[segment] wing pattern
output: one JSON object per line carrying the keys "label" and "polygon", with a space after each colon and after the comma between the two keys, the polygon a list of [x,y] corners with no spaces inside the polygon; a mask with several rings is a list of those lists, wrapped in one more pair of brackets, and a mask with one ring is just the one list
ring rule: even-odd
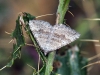
{"label": "wing pattern", "polygon": [[62,24],[54,25],[55,26],[49,25],[51,24],[45,21],[39,20],[30,20],[29,22],[29,26],[33,34],[36,39],[36,40],[41,48],[44,52],[45,54],[49,52],[49,51],[53,51],[58,49],[72,42],[78,38],[79,38],[80,34],[74,30],[69,27],[65,26],[67,25]]}

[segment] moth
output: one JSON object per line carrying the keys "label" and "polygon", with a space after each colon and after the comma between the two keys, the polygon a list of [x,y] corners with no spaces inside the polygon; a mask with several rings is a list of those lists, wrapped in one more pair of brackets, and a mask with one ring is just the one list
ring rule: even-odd
{"label": "moth", "polygon": [[45,55],[49,52],[52,51],[56,50],[66,45],[67,45],[72,42],[79,38],[80,34],[74,30],[67,26],[63,24],[57,24],[53,26],[48,22],[41,20],[29,20],[29,27],[32,32],[32,33],[34,36],[41,49],[44,51]]}

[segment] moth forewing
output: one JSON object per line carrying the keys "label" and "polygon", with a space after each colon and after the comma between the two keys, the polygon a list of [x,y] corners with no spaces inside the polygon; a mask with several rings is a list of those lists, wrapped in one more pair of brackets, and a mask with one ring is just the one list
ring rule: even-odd
{"label": "moth forewing", "polygon": [[50,25],[50,23],[45,21],[39,20],[30,20],[29,23],[30,30],[31,30],[36,40],[41,48],[44,52],[45,54],[51,51],[53,51],[58,49],[72,42],[78,38],[79,38],[80,34],[74,30],[69,27],[65,26],[67,25],[62,24],[54,25],[55,26]]}

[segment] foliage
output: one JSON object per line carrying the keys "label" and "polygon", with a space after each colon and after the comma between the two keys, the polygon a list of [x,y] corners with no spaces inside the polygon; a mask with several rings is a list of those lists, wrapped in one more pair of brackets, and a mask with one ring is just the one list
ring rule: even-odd
{"label": "foliage", "polygon": [[[87,65],[87,59],[81,56],[80,53],[80,52],[77,46],[73,46],[73,48],[71,48],[66,51],[61,52],[61,53],[56,55],[55,60],[56,67],[55,65],[56,69],[56,73],[63,75],[86,75],[87,73],[87,72],[86,68],[82,69],[83,66]],[[63,55],[60,54],[63,53]]]}
{"label": "foliage", "polygon": [[[12,33],[11,35],[13,40],[13,51],[12,53],[10,62],[5,66],[1,69],[1,70],[5,68],[6,67],[11,67],[13,65],[14,61],[16,58],[20,58],[21,54],[20,53],[22,47],[26,45],[25,40],[22,29],[23,26],[24,28],[24,29],[32,41],[35,48],[39,55],[42,60],[43,64],[42,68],[39,70],[36,71],[38,72],[33,72],[33,75],[55,75],[59,74],[64,75],[86,75],[86,69],[82,70],[80,69],[87,64],[87,61],[82,59],[84,59],[84,58],[80,56],[79,51],[78,49],[78,51],[73,48],[74,50],[70,49],[67,51],[66,52],[64,56],[63,57],[58,55],[56,55],[56,58],[55,55],[55,51],[50,52],[48,55],[49,56],[45,56],[43,52],[40,49],[34,37],[35,36],[33,36],[28,24],[29,23],[29,19],[30,20],[36,19],[36,17],[31,15],[31,14],[24,12],[23,12],[18,15],[18,19],[16,21],[16,25],[15,29]],[[57,13],[57,22],[55,23],[63,23],[64,18],[65,14],[68,9],[69,4],[70,0],[59,0],[59,3]],[[52,66],[54,61],[54,57],[55,57],[55,60],[59,63],[60,61],[61,66],[60,64],[60,68],[57,68],[57,70],[53,72],[53,66]]]}

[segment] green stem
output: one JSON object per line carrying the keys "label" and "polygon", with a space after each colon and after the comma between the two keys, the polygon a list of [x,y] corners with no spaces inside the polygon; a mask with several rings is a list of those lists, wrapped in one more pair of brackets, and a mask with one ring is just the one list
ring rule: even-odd
{"label": "green stem", "polygon": [[[39,72],[43,69],[46,62],[45,63],[46,59],[46,58],[41,51],[38,45],[37,44],[37,43],[34,38],[34,37],[29,29],[27,27],[24,29],[28,32],[27,33],[31,39],[34,44],[34,45],[36,49],[36,50],[40,56],[43,63],[43,67],[39,70]],[[38,73],[37,71],[36,75]]]}
{"label": "green stem", "polygon": [[53,70],[53,66],[52,66],[54,59],[55,55],[55,51],[51,52],[50,52],[48,56],[48,58],[46,64],[46,68],[45,75],[50,75],[51,71]]}
{"label": "green stem", "polygon": [[[36,50],[40,56],[43,63],[43,65],[41,69],[39,70],[40,71],[35,74],[36,75],[44,68],[46,64],[45,65],[46,61],[45,63],[46,60],[45,56],[43,54],[40,50],[40,49],[37,44],[34,38],[31,33],[30,31],[29,33],[28,33],[31,39],[34,44],[34,45],[36,48]],[[33,73],[33,75],[34,75],[34,74]]]}
{"label": "green stem", "polygon": [[45,61],[46,59],[43,54],[40,50],[40,49],[36,43],[36,42],[33,37],[30,31],[29,35],[31,39],[34,44],[34,46],[35,46],[37,51],[40,55],[43,62],[45,65]]}
{"label": "green stem", "polygon": [[[58,24],[63,23],[64,17],[66,13],[66,12],[68,9],[70,0],[59,0],[59,3],[57,11],[57,20],[56,24]],[[53,68],[52,64],[53,66],[53,63],[55,55],[55,51],[52,52],[50,52],[48,56],[47,63],[46,61],[46,66],[45,75],[50,75],[52,70],[51,68]],[[59,17],[58,15],[59,13]]]}
{"label": "green stem", "polygon": [[59,0],[58,11],[57,9],[57,14],[59,14],[58,24],[59,23],[63,23],[64,17],[66,13],[67,9],[68,11],[69,5],[70,0]]}

